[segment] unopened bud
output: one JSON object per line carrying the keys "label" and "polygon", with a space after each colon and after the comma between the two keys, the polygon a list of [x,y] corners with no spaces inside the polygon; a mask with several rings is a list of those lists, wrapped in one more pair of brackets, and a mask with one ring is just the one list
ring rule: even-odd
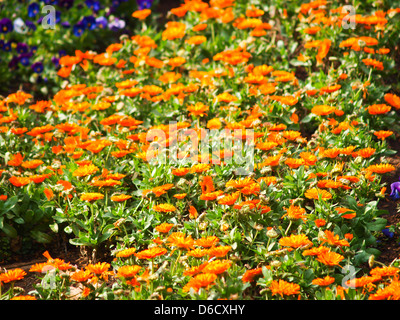
{"label": "unopened bud", "polygon": [[268,230],[266,234],[269,238],[273,239],[278,237],[278,233],[273,229],[269,229],[271,230]]}

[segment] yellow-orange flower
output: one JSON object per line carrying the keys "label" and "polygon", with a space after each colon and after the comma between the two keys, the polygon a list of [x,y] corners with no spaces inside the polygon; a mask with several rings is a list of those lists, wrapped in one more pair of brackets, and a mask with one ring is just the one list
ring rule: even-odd
{"label": "yellow-orange flower", "polygon": [[279,244],[282,246],[285,246],[293,248],[298,248],[312,246],[312,243],[305,234],[300,234],[298,235],[293,235],[286,237],[284,237],[279,240]]}
{"label": "yellow-orange flower", "polygon": [[270,285],[269,287],[271,291],[272,295],[279,295],[282,297],[285,295],[292,295],[299,294],[300,292],[300,286],[297,284],[288,282],[281,279],[279,280],[273,280]]}

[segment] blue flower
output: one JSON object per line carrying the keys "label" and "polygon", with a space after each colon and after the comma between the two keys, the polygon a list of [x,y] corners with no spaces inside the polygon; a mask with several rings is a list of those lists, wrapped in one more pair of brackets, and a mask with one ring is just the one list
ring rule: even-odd
{"label": "blue flower", "polygon": [[73,30],[73,34],[78,37],[80,37],[83,33],[85,31],[85,27],[83,23],[81,21],[79,22],[78,23],[74,25]]}
{"label": "blue flower", "polygon": [[85,3],[89,9],[90,8],[92,11],[96,12],[100,10],[100,3],[99,1],[91,0],[86,0]]}
{"label": "blue flower", "polygon": [[28,53],[26,54],[21,54],[18,58],[20,63],[24,66],[28,66],[30,65],[30,61],[29,59],[31,56],[32,55]]}
{"label": "blue flower", "polygon": [[153,0],[137,0],[138,9],[140,10],[147,9],[151,8],[151,7]]}
{"label": "blue flower", "polygon": [[35,31],[37,29],[36,25],[31,21],[27,20],[26,19],[25,24],[28,28],[29,29]]}
{"label": "blue flower", "polygon": [[29,49],[28,45],[25,43],[18,43],[16,49],[17,53],[22,54],[28,53]]}
{"label": "blue flower", "polygon": [[391,184],[391,191],[390,195],[389,195],[392,200],[396,200],[400,199],[400,182],[395,182]]}
{"label": "blue flower", "polygon": [[108,22],[106,18],[102,16],[97,18],[96,19],[96,26],[101,29],[105,29],[107,26]]}
{"label": "blue flower", "polygon": [[34,72],[39,74],[43,71],[44,67],[42,62],[37,62],[33,63],[31,67]]}
{"label": "blue flower", "polygon": [[9,42],[4,42],[3,50],[9,52],[7,51],[11,51],[12,47],[11,45],[11,41],[7,41]]}
{"label": "blue flower", "polygon": [[17,56],[13,56],[13,57],[10,61],[8,65],[9,68],[12,69],[18,67],[19,58]]}
{"label": "blue flower", "polygon": [[39,4],[34,2],[32,3],[28,6],[28,16],[31,18],[36,17],[37,13],[38,14],[40,10]]}
{"label": "blue flower", "polygon": [[391,238],[393,238],[394,234],[393,232],[390,232],[389,228],[386,228],[382,230],[383,234],[388,237]]}
{"label": "blue flower", "polygon": [[87,16],[82,19],[82,24],[83,24],[85,29],[92,30],[94,30],[96,27],[96,20],[94,16]]}
{"label": "blue flower", "polygon": [[13,31],[13,25],[11,20],[7,18],[4,18],[0,20],[0,32],[3,33],[7,33]]}

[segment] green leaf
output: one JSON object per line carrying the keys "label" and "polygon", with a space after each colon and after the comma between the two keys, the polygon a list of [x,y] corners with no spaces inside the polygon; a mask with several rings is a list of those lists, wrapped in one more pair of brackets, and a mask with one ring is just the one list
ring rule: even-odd
{"label": "green leaf", "polygon": [[1,213],[5,213],[9,211],[14,208],[16,204],[18,201],[18,196],[14,196],[10,198],[4,203],[3,209],[2,207]]}
{"label": "green leaf", "polygon": [[10,225],[6,223],[4,223],[2,228],[1,229],[8,237],[12,238],[16,238],[18,234],[17,233],[16,229]]}
{"label": "green leaf", "polygon": [[40,243],[51,243],[52,239],[53,238],[49,235],[43,232],[36,230],[32,230],[30,233],[33,239]]}

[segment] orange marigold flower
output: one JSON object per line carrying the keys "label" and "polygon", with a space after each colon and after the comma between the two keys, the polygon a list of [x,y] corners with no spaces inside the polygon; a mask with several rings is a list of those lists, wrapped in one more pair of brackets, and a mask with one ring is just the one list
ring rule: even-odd
{"label": "orange marigold flower", "polygon": [[384,67],[382,62],[375,59],[363,59],[362,62],[367,66],[371,66],[376,69],[380,70],[384,70]]}
{"label": "orange marigold flower", "polygon": [[92,201],[99,200],[104,198],[104,195],[99,193],[85,193],[81,195],[80,200],[83,201]]}
{"label": "orange marigold flower", "polygon": [[322,242],[322,246],[325,243],[327,243],[334,246],[345,246],[349,247],[350,245],[347,240],[341,239],[343,240],[339,239],[339,235],[334,235],[334,233],[333,232],[329,230],[325,230],[324,232],[324,236],[318,239]]}
{"label": "orange marigold flower", "polygon": [[397,109],[400,109],[400,97],[396,95],[391,93],[387,93],[386,95],[385,93],[384,99],[388,104]]}
{"label": "orange marigold flower", "polygon": [[309,240],[307,236],[303,234],[298,234],[300,235],[293,235],[286,237],[284,237],[279,240],[279,244],[282,246],[286,246],[294,248],[306,247],[307,246],[312,246],[312,242]]}
{"label": "orange marigold flower", "polygon": [[158,212],[172,212],[176,211],[176,207],[170,204],[166,203],[165,204],[161,204],[153,206],[153,210],[157,211]]}
{"label": "orange marigold flower", "polygon": [[225,195],[222,199],[218,200],[218,204],[222,205],[226,205],[231,206],[236,202],[240,195],[240,192],[236,192],[229,195]]}
{"label": "orange marigold flower", "polygon": [[371,270],[370,273],[372,276],[379,277],[384,277],[393,276],[397,275],[400,271],[398,268],[390,266],[386,266],[382,267],[377,267]]}
{"label": "orange marigold flower", "polygon": [[298,284],[287,282],[281,279],[277,281],[275,280],[274,279],[271,283],[269,287],[272,293],[272,295],[279,295],[282,297],[285,295],[292,295],[299,294],[300,292],[300,287]]}
{"label": "orange marigold flower", "polygon": [[129,195],[120,194],[122,195],[117,195],[111,196],[110,200],[117,202],[122,202],[127,200],[133,197]]}
{"label": "orange marigold flower", "polygon": [[375,165],[370,165],[370,166],[366,168],[366,170],[372,173],[384,174],[385,173],[390,172],[395,170],[395,168],[393,165],[389,164],[377,164]]}
{"label": "orange marigold flower", "polygon": [[331,106],[323,105],[316,105],[318,106],[314,106],[311,110],[311,113],[313,113],[319,116],[325,116],[329,114],[330,114],[336,110],[336,108]]}
{"label": "orange marigold flower", "polygon": [[198,213],[195,207],[191,206],[189,208],[189,217],[192,219],[196,219],[198,217]]}
{"label": "orange marigold flower", "polygon": [[306,198],[311,199],[318,200],[320,196],[322,200],[327,200],[332,198],[332,194],[325,190],[316,188],[314,188],[307,190],[304,194]]}
{"label": "orange marigold flower", "polygon": [[18,153],[14,155],[11,155],[11,159],[7,162],[7,165],[12,166],[20,166],[23,162],[24,156],[20,153]]}
{"label": "orange marigold flower", "polygon": [[91,175],[96,172],[99,171],[99,168],[92,164],[88,165],[85,165],[80,167],[73,172],[73,176],[77,176],[82,177],[86,176]]}
{"label": "orange marigold flower", "polygon": [[223,257],[227,255],[227,253],[233,248],[230,246],[212,246],[211,248],[210,246],[209,256],[212,257]]}
{"label": "orange marigold flower", "polygon": [[28,177],[19,177],[13,176],[9,178],[9,182],[15,186],[16,187],[21,187],[26,185],[30,183],[31,181],[32,180]]}
{"label": "orange marigold flower", "polygon": [[206,236],[208,237],[203,237],[199,239],[196,240],[195,243],[196,246],[200,246],[204,248],[209,248],[214,246],[219,243],[219,238],[215,236]]}
{"label": "orange marigold flower", "polygon": [[81,270],[74,272],[71,276],[71,280],[78,282],[85,282],[91,278],[93,277],[93,275],[90,270]]}
{"label": "orange marigold flower", "polygon": [[184,234],[180,232],[174,232],[167,238],[167,242],[168,242],[173,246],[175,246],[179,248],[188,249],[192,248],[194,245],[194,241],[191,236],[186,237],[185,234]]}
{"label": "orange marigold flower", "polygon": [[138,265],[125,265],[123,266],[122,266],[117,269],[117,273],[116,276],[118,277],[122,277],[128,279],[135,277],[138,272],[142,269],[142,267]]}
{"label": "orange marigold flower", "polygon": [[244,275],[242,277],[242,281],[243,283],[250,282],[254,281],[254,278],[257,276],[262,274],[262,268],[257,268],[255,269],[251,269],[246,271]]}
{"label": "orange marigold flower", "polygon": [[320,286],[327,286],[335,282],[335,278],[328,276],[327,276],[323,278],[316,278],[312,280],[312,284]]}
{"label": "orange marigold flower", "polygon": [[169,223],[165,223],[165,222],[155,227],[156,230],[161,233],[168,233],[171,229],[172,228],[174,227],[174,224]]}
{"label": "orange marigold flower", "polygon": [[50,200],[54,197],[54,194],[52,190],[48,188],[45,188],[44,191],[44,193],[47,199]]}
{"label": "orange marigold flower", "polygon": [[229,260],[215,260],[211,262],[210,262],[206,265],[202,271],[203,273],[207,273],[220,274],[224,272],[231,266],[232,262]]}
{"label": "orange marigold flower", "polygon": [[136,252],[136,248],[132,248],[134,247],[130,248],[124,249],[120,251],[119,250],[116,254],[116,257],[119,257],[126,258],[131,256]]}
{"label": "orange marigold flower", "polygon": [[95,264],[91,264],[87,265],[85,269],[96,275],[101,275],[106,274],[111,266],[109,263],[105,262],[99,262]]}
{"label": "orange marigold flower", "polygon": [[281,217],[283,218],[287,216],[290,220],[295,220],[302,219],[304,222],[306,219],[306,211],[305,209],[298,206],[293,205],[289,205],[291,206],[287,209],[286,210],[286,214],[285,214]]}
{"label": "orange marigold flower", "polygon": [[15,296],[9,300],[37,300],[36,297],[29,295],[18,295],[20,296]]}
{"label": "orange marigold flower", "polygon": [[390,111],[392,107],[385,104],[374,104],[370,106],[369,105],[368,110],[369,114],[373,115],[377,115],[384,114]]}
{"label": "orange marigold flower", "polygon": [[393,131],[385,130],[381,130],[379,131],[375,131],[374,134],[378,139],[385,140],[385,139],[393,134]]}
{"label": "orange marigold flower", "polygon": [[343,256],[335,252],[327,251],[329,252],[323,252],[317,256],[317,261],[318,261],[328,266],[332,266],[339,265],[339,264],[344,258]]}
{"label": "orange marigold flower", "polygon": [[167,253],[167,250],[164,248],[157,247],[153,247],[153,248],[143,250],[135,254],[136,258],[141,259],[152,259],[159,256],[163,255]]}
{"label": "orange marigold flower", "polygon": [[137,18],[141,20],[143,20],[148,17],[151,13],[151,10],[149,9],[144,9],[142,10],[138,10],[132,13],[132,17]]}
{"label": "orange marigold flower", "polygon": [[201,288],[206,288],[213,284],[217,277],[217,275],[212,273],[203,273],[197,275],[193,278],[191,278],[187,284],[183,287],[183,292],[189,292],[191,288],[192,289],[196,292]]}
{"label": "orange marigold flower", "polygon": [[15,281],[22,280],[27,273],[22,269],[20,268],[15,268],[17,269],[10,270],[4,273],[0,274],[0,283],[2,282],[6,283]]}

